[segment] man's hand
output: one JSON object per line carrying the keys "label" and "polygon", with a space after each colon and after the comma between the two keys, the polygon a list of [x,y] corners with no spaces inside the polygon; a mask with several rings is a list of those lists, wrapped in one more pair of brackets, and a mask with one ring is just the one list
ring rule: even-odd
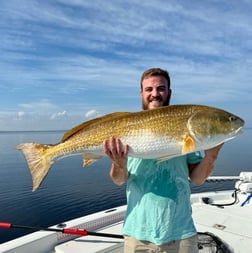
{"label": "man's hand", "polygon": [[128,149],[128,145],[123,146],[123,145],[120,140],[120,139],[112,137],[111,136],[109,140],[104,140],[102,144],[104,153],[110,158],[112,162],[112,166],[110,172],[110,176],[114,182],[118,185],[120,185],[124,183],[127,179],[127,161]]}

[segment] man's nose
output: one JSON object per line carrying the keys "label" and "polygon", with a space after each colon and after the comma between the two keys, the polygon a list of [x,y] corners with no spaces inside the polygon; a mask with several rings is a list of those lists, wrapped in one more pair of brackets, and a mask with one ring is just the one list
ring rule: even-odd
{"label": "man's nose", "polygon": [[153,89],[152,92],[152,96],[155,97],[159,95],[159,93],[157,89]]}

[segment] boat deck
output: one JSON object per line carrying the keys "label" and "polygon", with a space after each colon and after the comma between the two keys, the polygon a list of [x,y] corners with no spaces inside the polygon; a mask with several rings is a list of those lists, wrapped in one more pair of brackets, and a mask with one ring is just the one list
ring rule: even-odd
{"label": "boat deck", "polygon": [[[220,204],[220,206],[215,206],[208,204],[203,203],[202,197],[206,197],[206,193],[197,195],[198,200],[194,203],[192,203],[193,216],[197,231],[204,232],[210,232],[216,235],[231,246],[231,249],[235,249],[234,253],[240,253],[251,252],[252,246],[252,201],[247,202],[244,206],[240,206],[246,199],[249,195],[240,193],[237,203],[233,205],[225,205],[233,202],[232,192],[215,192],[212,194],[208,194],[208,202],[216,204]],[[221,204],[225,204],[222,207]]]}
{"label": "boat deck", "polygon": [[[71,253],[76,252],[95,253],[93,252],[99,253],[103,253],[107,252],[114,253],[123,253],[123,240],[121,239],[114,238],[110,238],[95,236],[87,236],[83,237],[79,237],[73,240],[66,242],[55,247],[55,253]],[[120,223],[110,226],[98,232],[106,233],[121,234],[122,222],[118,222]]]}
{"label": "boat deck", "polygon": [[[233,205],[225,206],[227,204],[234,202],[234,198],[232,196],[233,191],[224,191],[222,192],[217,192],[197,194],[192,196],[191,200],[193,212],[193,218],[198,232],[209,232],[217,236],[229,244],[229,248],[237,253],[249,252],[252,248],[252,204],[248,202],[243,206],[240,205],[247,199],[247,195],[239,194],[239,201]],[[88,236],[69,241],[55,247],[55,253],[85,252],[89,253],[93,252],[100,253],[110,252],[115,253],[123,253],[123,243],[121,239],[116,239]],[[99,232],[119,234],[121,233],[122,222],[120,222],[111,227],[107,227]],[[202,198],[207,198],[209,203],[220,204],[220,206],[214,206],[203,202]],[[207,252],[203,250],[199,252]]]}
{"label": "boat deck", "polygon": [[[235,201],[232,195],[233,191],[221,191],[219,192],[209,192],[192,194],[191,201],[194,221],[198,232],[209,232],[219,237],[223,241],[227,243],[232,252],[239,253],[246,253],[251,252],[252,246],[252,198],[243,205],[242,204],[251,194],[249,193],[245,194],[241,192],[238,193],[237,201],[231,205],[224,206]],[[82,252],[89,253],[123,253],[123,239],[94,236],[89,235],[80,237],[56,232],[40,231],[21,237],[9,242],[0,245],[0,252],[11,253],[25,253],[29,252],[38,253],[74,253]],[[116,208],[100,212],[69,221],[64,224],[66,228],[74,228],[85,229],[89,231],[119,235],[121,234],[126,205]],[[199,253],[209,252],[213,252],[208,249],[201,249]],[[218,207],[210,204],[221,204]]]}

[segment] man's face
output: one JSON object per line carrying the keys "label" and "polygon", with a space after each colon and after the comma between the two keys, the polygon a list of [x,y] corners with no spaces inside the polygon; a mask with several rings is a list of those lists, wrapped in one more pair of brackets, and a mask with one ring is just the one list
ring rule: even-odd
{"label": "man's face", "polygon": [[169,100],[171,95],[171,91],[168,87],[168,84],[166,79],[162,76],[151,76],[151,77],[144,79],[142,83],[141,97],[142,101],[142,107],[144,110],[156,108],[162,106],[169,105]]}

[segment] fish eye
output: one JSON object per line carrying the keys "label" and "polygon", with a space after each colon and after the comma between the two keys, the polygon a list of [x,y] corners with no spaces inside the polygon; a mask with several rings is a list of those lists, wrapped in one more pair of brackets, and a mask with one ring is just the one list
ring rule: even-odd
{"label": "fish eye", "polygon": [[233,115],[232,115],[230,116],[229,117],[229,121],[233,121],[237,120],[237,117]]}

